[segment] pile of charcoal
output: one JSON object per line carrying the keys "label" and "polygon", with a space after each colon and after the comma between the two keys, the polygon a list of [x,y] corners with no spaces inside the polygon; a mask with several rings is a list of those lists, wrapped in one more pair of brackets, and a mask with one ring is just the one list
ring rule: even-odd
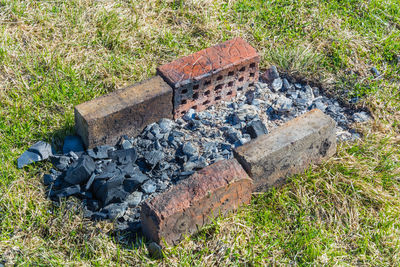
{"label": "pile of charcoal", "polygon": [[[139,136],[132,138],[123,135],[117,146],[101,146],[84,151],[76,138],[65,139],[63,154],[52,155],[48,144],[42,142],[33,146],[40,152],[40,147],[48,151],[43,153],[49,157],[55,168],[44,176],[44,183],[48,188],[47,193],[49,198],[55,201],[72,196],[82,199],[82,205],[85,216],[97,220],[110,219],[116,221],[116,229],[136,231],[140,228],[140,203],[166,190],[183,179],[188,177],[198,170],[220,160],[233,158],[233,148],[240,146],[261,135],[266,134],[274,128],[314,108],[318,108],[333,118],[337,123],[337,140],[348,140],[359,138],[359,134],[349,128],[353,122],[363,122],[371,118],[365,111],[358,112],[342,106],[334,99],[323,95],[319,88],[309,86],[280,76],[274,66],[262,75],[259,82],[241,92],[229,102],[222,102],[201,112],[190,110],[182,118],[175,121],[164,119],[147,126]],[[26,153],[33,153],[31,147]]]}

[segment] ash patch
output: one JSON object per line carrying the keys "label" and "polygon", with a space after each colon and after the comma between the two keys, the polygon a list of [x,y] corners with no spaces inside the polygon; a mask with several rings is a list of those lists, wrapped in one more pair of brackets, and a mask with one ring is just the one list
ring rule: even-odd
{"label": "ash patch", "polygon": [[351,130],[350,125],[355,122],[363,122],[371,118],[365,111],[358,112],[342,106],[335,99],[325,96],[319,88],[296,82],[292,83],[278,73],[273,66],[262,77],[259,81],[242,92],[229,102],[222,102],[201,112],[190,110],[180,119],[175,120],[163,119],[146,127],[140,135],[134,138],[123,136],[117,146],[101,146],[85,151],[73,150],[76,145],[68,146],[69,153],[49,156],[55,168],[44,176],[44,183],[48,188],[48,197],[56,202],[63,198],[72,196],[80,198],[85,216],[94,220],[115,220],[116,229],[123,231],[127,230],[137,232],[140,228],[140,203],[169,189],[170,187],[201,169],[220,160],[233,158],[233,148],[240,146],[261,135],[266,134],[272,129],[312,109],[317,108],[332,117],[337,123],[337,140],[351,140],[360,137],[355,131]]}

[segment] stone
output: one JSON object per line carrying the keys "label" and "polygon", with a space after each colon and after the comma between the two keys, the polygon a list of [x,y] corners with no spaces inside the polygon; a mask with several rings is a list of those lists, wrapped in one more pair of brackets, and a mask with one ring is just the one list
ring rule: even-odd
{"label": "stone", "polygon": [[88,156],[83,156],[67,170],[67,173],[65,177],[65,181],[71,184],[79,184],[87,181],[88,180],[95,169],[95,164],[92,158]]}
{"label": "stone", "polygon": [[223,160],[206,167],[181,182],[167,191],[156,196],[150,200],[145,201],[141,207],[142,231],[149,239],[161,245],[162,240],[170,245],[174,245],[186,235],[194,234],[200,228],[211,221],[215,217],[220,215],[224,216],[229,212],[237,209],[242,204],[250,203],[252,188],[252,181],[247,174],[236,160],[231,160]]}
{"label": "stone", "polygon": [[283,85],[283,82],[281,78],[276,78],[276,80],[275,78],[271,84],[271,87],[273,91],[273,92],[277,92],[281,90]]}
{"label": "stone", "polygon": [[353,120],[356,122],[360,123],[368,121],[370,118],[370,116],[365,111],[361,111],[361,112],[354,113],[352,116]]}
{"label": "stone", "polygon": [[131,148],[129,149],[125,149],[113,151],[109,151],[109,158],[113,159],[113,160],[117,161],[121,164],[133,163],[136,161],[137,157],[137,152],[135,148]]}
{"label": "stone", "polygon": [[276,67],[277,66],[271,66],[262,76],[262,77],[265,81],[270,82],[274,81],[276,79],[280,78],[279,73]]}
{"label": "stone", "polygon": [[161,66],[156,70],[174,90],[174,117],[178,118],[185,114],[190,108],[196,111],[201,111],[221,101],[227,101],[236,95],[238,91],[243,90],[253,83],[258,81],[258,66],[260,58],[255,49],[242,39],[238,37],[220,44],[205,49]]}
{"label": "stone", "polygon": [[155,192],[157,188],[155,182],[152,180],[148,180],[148,181],[144,183],[141,187],[143,192],[147,194],[150,194]]}
{"label": "stone", "polygon": [[127,198],[125,202],[127,203],[129,207],[133,208],[139,205],[139,204],[142,200],[143,193],[138,191],[134,191],[136,192],[131,193]]}
{"label": "stone", "polygon": [[148,80],[133,85],[123,89],[117,90],[109,94],[79,105],[75,107],[75,119],[76,131],[81,137],[84,143],[87,148],[92,148],[99,145],[116,145],[122,135],[135,136],[141,133],[145,126],[164,118],[168,118],[172,119],[173,106],[172,105],[173,94],[172,89],[161,77],[156,76]]}
{"label": "stone", "polygon": [[234,156],[241,164],[247,172],[254,180],[256,191],[265,191],[273,186],[277,186],[283,184],[287,176],[303,172],[311,163],[318,163],[332,156],[336,151],[336,134],[335,130],[336,124],[334,120],[319,110],[315,109],[292,120],[279,127],[267,135],[263,135],[238,148],[234,149]]}
{"label": "stone", "polygon": [[42,160],[41,156],[38,154],[33,152],[27,151],[26,151],[18,158],[17,163],[17,167],[20,169],[29,164],[37,162]]}
{"label": "stone", "polygon": [[260,120],[256,120],[249,123],[246,128],[246,132],[251,136],[249,137],[253,138],[253,139],[265,134],[268,134],[268,131],[265,125]]}
{"label": "stone", "polygon": [[31,146],[28,150],[29,151],[40,155],[41,156],[41,160],[45,160],[47,159],[52,155],[53,155],[51,146],[49,143],[42,141],[38,141],[38,142]]}
{"label": "stone", "polygon": [[63,153],[66,154],[70,152],[71,151],[75,152],[79,152],[84,151],[84,149],[82,141],[80,137],[75,135],[73,136],[66,136],[64,140],[63,149]]}

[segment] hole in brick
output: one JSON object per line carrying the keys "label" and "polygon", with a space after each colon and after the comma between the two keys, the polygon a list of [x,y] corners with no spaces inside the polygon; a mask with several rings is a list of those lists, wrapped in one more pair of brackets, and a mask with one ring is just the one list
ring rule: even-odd
{"label": "hole in brick", "polygon": [[239,82],[242,82],[244,79],[244,77],[240,77],[242,78],[239,78]]}
{"label": "hole in brick", "polygon": [[187,100],[183,100],[182,99],[181,104],[186,104],[187,102]]}
{"label": "hole in brick", "polygon": [[198,94],[197,92],[193,94],[193,99],[197,99],[199,96],[199,92]]}
{"label": "hole in brick", "polygon": [[189,91],[187,89],[183,89],[181,92],[183,94],[185,94]]}
{"label": "hole in brick", "polygon": [[237,91],[242,91],[243,89],[243,87],[239,87],[238,89],[237,87]]}
{"label": "hole in brick", "polygon": [[217,101],[221,99],[221,96],[216,96],[215,99]]}
{"label": "hole in brick", "polygon": [[253,68],[257,65],[255,63],[251,63],[250,66],[250,68]]}
{"label": "hole in brick", "polygon": [[234,82],[232,81],[228,83],[228,86],[231,87],[233,86]]}
{"label": "hole in brick", "polygon": [[187,112],[185,111],[181,111],[181,114],[185,114]]}
{"label": "hole in brick", "polygon": [[193,105],[195,106],[192,106],[192,109],[197,110],[197,105]]}
{"label": "hole in brick", "polygon": [[222,78],[224,77],[221,76],[217,77],[218,82],[220,80],[222,80]]}
{"label": "hole in brick", "polygon": [[254,77],[255,75],[255,73],[250,73],[250,77]]}
{"label": "hole in brick", "polygon": [[207,86],[211,84],[211,81],[205,81],[204,86]]}
{"label": "hole in brick", "polygon": [[210,95],[211,91],[210,93],[210,90],[206,91],[205,94],[206,96]]}
{"label": "hole in brick", "polygon": [[243,67],[238,71],[243,72],[245,71],[245,67]]}
{"label": "hole in brick", "polygon": [[207,100],[203,102],[203,105],[206,105],[210,103],[210,102],[211,101]]}
{"label": "hole in brick", "polygon": [[217,85],[215,88],[216,91],[221,90],[223,88],[223,84],[219,84],[221,85]]}
{"label": "hole in brick", "polygon": [[228,95],[232,95],[232,91],[230,91],[226,94]]}
{"label": "hole in brick", "polygon": [[234,74],[233,70],[232,72],[231,70],[228,74],[228,76],[233,76]]}
{"label": "hole in brick", "polygon": [[199,89],[199,85],[197,84],[193,86],[193,90],[195,90]]}

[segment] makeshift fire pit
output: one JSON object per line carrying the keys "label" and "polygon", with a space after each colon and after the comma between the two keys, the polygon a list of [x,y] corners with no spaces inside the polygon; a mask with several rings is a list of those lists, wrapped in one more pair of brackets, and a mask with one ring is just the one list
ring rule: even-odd
{"label": "makeshift fire pit", "polygon": [[[78,129],[86,145],[92,148],[85,151],[71,151],[65,154],[49,156],[55,168],[44,176],[44,183],[48,188],[48,197],[55,201],[73,196],[81,199],[85,216],[94,220],[115,220],[117,230],[139,231],[141,227],[140,211],[142,203],[162,194],[206,167],[221,161],[234,159],[234,150],[277,130],[279,126],[314,109],[318,109],[331,117],[338,124],[327,123],[336,133],[336,138],[341,141],[359,138],[358,134],[350,128],[351,123],[364,121],[369,119],[368,113],[355,111],[340,105],[338,101],[323,94],[322,89],[304,84],[290,77],[281,76],[274,66],[261,75],[258,70],[258,56],[253,48],[242,40],[235,39],[209,51],[203,51],[159,68],[159,73],[173,89],[174,94],[168,93],[157,94],[157,97],[168,95],[171,99],[171,113],[166,118],[154,116],[150,118],[141,117],[144,125],[134,124],[136,128],[127,130],[125,136],[122,131],[130,126],[124,121],[113,136],[97,138],[96,123],[100,121],[110,127],[112,122],[117,126],[119,114],[135,112],[134,105],[110,112],[102,111],[102,116],[110,116],[111,119],[88,115],[87,108],[77,107],[77,125],[86,129]],[[321,143],[327,148],[318,148],[318,157],[330,156],[335,147],[335,142],[328,138]],[[185,68],[188,64],[192,67],[196,64],[202,64],[203,70],[196,70],[196,75],[192,76]],[[238,159],[251,178],[255,175],[245,159]],[[118,139],[118,144],[93,146],[104,141]],[[207,58],[211,54],[218,59],[217,69],[213,69],[213,56]],[[279,172],[280,177],[292,172],[284,172],[289,166]],[[123,98],[115,94],[110,98],[119,101]],[[95,104],[107,102],[107,98],[102,98]],[[143,100],[131,103],[147,103],[146,96]],[[315,160],[310,157],[310,161],[303,161],[309,164]],[[244,51],[245,57],[241,57],[240,51]],[[138,128],[144,128],[137,136]],[[237,58],[228,60],[229,55]],[[191,225],[183,227],[182,233],[186,229]],[[221,92],[217,87],[222,83]],[[174,236],[172,243],[178,238]],[[310,151],[316,148],[310,147]]]}

